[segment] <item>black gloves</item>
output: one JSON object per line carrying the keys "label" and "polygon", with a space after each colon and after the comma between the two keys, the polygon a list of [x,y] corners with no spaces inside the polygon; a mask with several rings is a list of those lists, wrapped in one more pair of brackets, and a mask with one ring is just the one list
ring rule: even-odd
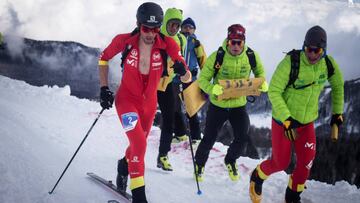
{"label": "black gloves", "polygon": [[174,66],[173,64],[174,71],[175,73],[181,76],[185,75],[186,74],[186,70],[185,66],[182,62],[178,61],[175,61]]}
{"label": "black gloves", "polygon": [[101,86],[100,97],[100,104],[103,109],[107,109],[111,108],[114,101],[114,99],[113,92],[111,92],[108,86],[103,86],[102,88]]}
{"label": "black gloves", "polygon": [[295,141],[296,137],[297,139],[297,135],[296,128],[297,128],[301,126],[301,123],[300,123],[296,120],[291,117],[288,117],[283,123],[284,130],[285,132],[285,136],[291,141]]}
{"label": "black gloves", "polygon": [[335,123],[338,127],[343,123],[344,118],[343,120],[343,115],[341,114],[333,114],[331,118],[330,126],[331,125],[332,127]]}
{"label": "black gloves", "polygon": [[197,48],[201,45],[200,41],[196,39],[195,39],[194,43],[194,47]]}

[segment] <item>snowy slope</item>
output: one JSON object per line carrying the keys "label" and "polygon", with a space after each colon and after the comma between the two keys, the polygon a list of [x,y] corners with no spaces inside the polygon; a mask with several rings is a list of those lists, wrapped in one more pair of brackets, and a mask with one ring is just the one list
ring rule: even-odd
{"label": "snowy slope", "polygon": [[[62,171],[85,135],[100,109],[99,103],[70,96],[70,91],[68,87],[62,88],[34,87],[20,81],[13,80],[0,76],[0,192],[0,203],[17,202],[57,202],[76,203],[81,202],[94,203],[105,202],[110,199],[119,199],[116,195],[101,187],[86,177],[86,172],[91,171],[110,179],[115,179],[117,158],[122,157],[128,142],[122,129],[114,109],[104,112],[67,172],[52,195],[48,194]],[[148,148],[146,158],[146,183],[148,200],[152,203],[177,203],[184,202],[188,203],[249,202],[248,191],[249,173],[260,161],[247,158],[239,158],[238,163],[241,175],[240,181],[236,183],[229,181],[223,162],[226,147],[217,143],[211,153],[205,172],[205,180],[200,186],[203,194],[199,196],[196,192],[196,185],[193,179],[192,170],[191,155],[186,143],[174,144],[169,156],[175,170],[171,172],[165,172],[156,168],[156,160],[160,130],[154,126],[148,140]],[[303,195],[304,202],[360,202],[360,190],[344,182],[339,182],[334,186],[314,181],[308,181],[306,190]],[[264,202],[282,202],[288,177],[282,172],[272,176],[264,184]],[[253,118],[252,122],[256,122],[257,118]]]}

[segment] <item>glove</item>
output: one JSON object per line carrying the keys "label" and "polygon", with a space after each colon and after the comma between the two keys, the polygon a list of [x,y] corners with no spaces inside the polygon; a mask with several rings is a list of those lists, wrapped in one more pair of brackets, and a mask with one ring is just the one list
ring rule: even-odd
{"label": "glove", "polygon": [[190,83],[192,79],[192,76],[190,71],[186,71],[186,73],[182,76],[180,76],[180,79],[182,83]]}
{"label": "glove", "polygon": [[300,126],[301,124],[297,121],[291,117],[288,117],[283,123],[283,127],[285,132],[285,136],[291,141],[295,141],[296,140],[297,136],[296,128]]}
{"label": "glove", "polygon": [[267,82],[265,80],[260,87],[259,90],[261,92],[267,92],[269,87]]}
{"label": "glove", "polygon": [[107,109],[112,108],[112,107],[114,100],[113,92],[111,92],[108,86],[103,86],[102,88],[101,86],[100,97],[100,104],[103,109]]}
{"label": "glove", "polygon": [[201,44],[199,40],[195,39],[194,42],[194,48],[198,48]]}
{"label": "glove", "polygon": [[338,138],[338,134],[340,125],[343,123],[343,118],[342,114],[333,114],[331,120],[330,124],[331,128],[331,139],[333,142],[337,142]]}
{"label": "glove", "polygon": [[173,66],[174,72],[179,75],[182,76],[186,74],[186,70],[185,66],[182,62],[178,61],[175,61],[174,65]]}
{"label": "glove", "polygon": [[331,125],[332,127],[335,123],[338,127],[342,125],[343,121],[343,115],[341,114],[333,114],[331,118],[330,126]]}
{"label": "glove", "polygon": [[217,84],[216,83],[212,89],[212,94],[215,94],[213,95],[219,96],[219,95],[223,94],[223,87],[221,85]]}

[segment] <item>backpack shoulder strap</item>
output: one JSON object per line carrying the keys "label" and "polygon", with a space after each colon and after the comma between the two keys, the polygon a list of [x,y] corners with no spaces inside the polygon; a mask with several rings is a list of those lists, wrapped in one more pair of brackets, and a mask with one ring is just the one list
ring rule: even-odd
{"label": "backpack shoulder strap", "polygon": [[177,36],[180,42],[180,51],[183,56],[183,48],[184,44],[183,39],[180,33],[177,33]]}
{"label": "backpack shoulder strap", "polygon": [[167,61],[168,55],[165,49],[160,49],[160,54],[162,58],[163,70],[162,76],[169,76],[167,66]]}
{"label": "backpack shoulder strap", "polygon": [[130,51],[132,47],[132,45],[128,44],[127,45],[126,43],[125,48],[122,52],[121,62],[121,66],[122,68],[124,67],[124,63],[126,58]]}
{"label": "backpack shoulder strap", "polygon": [[291,63],[291,68],[288,83],[286,87],[286,88],[294,84],[294,83],[298,77],[300,64],[300,54],[301,50],[297,50],[293,49],[293,50],[287,53],[287,55],[290,55]]}
{"label": "backpack shoulder strap", "polygon": [[[124,62],[132,47],[132,45],[128,44],[127,45],[126,43],[125,48],[122,52],[121,62],[121,66],[123,69],[124,63]],[[140,29],[136,28],[131,32],[130,36],[133,36],[139,32],[139,30]]]}
{"label": "backpack shoulder strap", "polygon": [[327,64],[328,77],[327,77],[328,79],[334,75],[334,71],[335,71],[333,66],[332,63],[327,55],[325,56],[326,66]]}
{"label": "backpack shoulder strap", "polygon": [[159,32],[158,34],[163,41],[165,39],[165,35],[163,33]]}
{"label": "backpack shoulder strap", "polygon": [[248,57],[250,65],[252,70],[254,71],[256,67],[256,58],[253,50],[249,47],[248,47],[246,51],[246,53]]}
{"label": "backpack shoulder strap", "polygon": [[224,49],[220,46],[217,51],[216,55],[216,59],[214,63],[214,67],[213,65],[215,71],[213,77],[214,79],[218,73],[219,69],[220,69],[223,62],[223,60],[225,53]]}

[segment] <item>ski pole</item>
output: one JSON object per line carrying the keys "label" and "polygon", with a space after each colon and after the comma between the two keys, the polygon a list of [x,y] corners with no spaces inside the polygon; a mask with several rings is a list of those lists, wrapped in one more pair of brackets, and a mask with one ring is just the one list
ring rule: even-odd
{"label": "ski pole", "polygon": [[[196,167],[195,163],[194,152],[192,144],[192,139],[190,133],[189,134],[189,142],[190,148],[192,159],[193,166],[194,170],[195,178],[197,186],[197,191],[198,189],[197,194],[199,195],[203,194],[202,193],[200,189],[198,178],[196,171]],[[183,88],[182,84],[180,84],[180,96],[181,94],[182,101],[184,101]],[[190,118],[190,117],[188,113],[186,111],[186,115],[189,120]],[[184,106],[184,103],[183,104]]]}
{"label": "ski pole", "polygon": [[[200,189],[198,178],[196,171],[196,167],[195,163],[194,152],[192,144],[192,139],[190,134],[189,136],[190,148],[192,159],[194,170],[195,177],[197,186],[197,191],[198,189],[197,194],[199,195],[203,194],[202,193]],[[190,118],[189,116],[188,118]]]}
{"label": "ski pole", "polygon": [[50,194],[52,194],[58,184],[68,168],[71,163],[81,147],[87,138],[92,129],[95,125],[98,120],[105,109],[104,107],[99,113],[97,117],[91,126],[87,133],[78,147],[76,151],[73,155],[69,162],[65,168],[61,175],[52,189],[49,193]]}

